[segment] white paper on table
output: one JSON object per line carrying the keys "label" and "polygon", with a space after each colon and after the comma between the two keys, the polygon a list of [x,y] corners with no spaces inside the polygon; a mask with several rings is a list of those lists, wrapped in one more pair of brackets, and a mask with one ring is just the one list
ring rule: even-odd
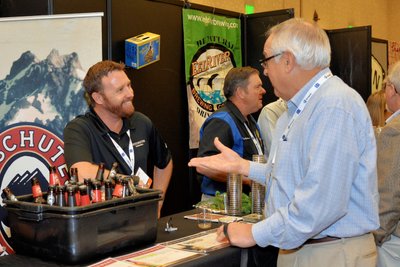
{"label": "white paper on table", "polygon": [[167,266],[186,261],[196,258],[204,256],[204,255],[197,253],[183,250],[179,250],[163,246],[164,245],[156,245],[146,249],[135,252],[122,256],[115,258],[119,260],[130,264],[129,266],[139,267],[148,266],[153,266],[151,267],[160,266]]}
{"label": "white paper on table", "polygon": [[212,230],[200,232],[200,233],[179,239],[163,243],[166,247],[177,249],[191,251],[199,253],[207,253],[214,250],[226,247],[230,245],[228,241],[217,241],[217,236],[216,229],[212,229]]}

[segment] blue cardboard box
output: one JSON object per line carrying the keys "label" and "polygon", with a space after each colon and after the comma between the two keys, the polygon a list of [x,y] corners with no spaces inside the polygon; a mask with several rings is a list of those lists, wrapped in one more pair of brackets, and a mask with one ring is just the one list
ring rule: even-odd
{"label": "blue cardboard box", "polygon": [[138,69],[160,60],[160,35],[148,32],[135,36],[125,40],[125,65],[129,66],[133,68]]}

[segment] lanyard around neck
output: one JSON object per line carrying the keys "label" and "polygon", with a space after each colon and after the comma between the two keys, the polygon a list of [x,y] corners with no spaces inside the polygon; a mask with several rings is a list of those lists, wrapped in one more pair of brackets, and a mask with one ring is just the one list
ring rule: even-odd
{"label": "lanyard around neck", "polygon": [[[321,86],[323,84],[330,78],[334,75],[329,71],[321,77],[313,84],[311,88],[305,96],[304,96],[299,105],[288,124],[283,134],[280,139],[282,141],[287,141],[287,138],[290,130],[293,124],[298,118],[301,114],[311,98],[314,94]],[[274,164],[277,150],[277,148],[276,147],[272,160],[272,164]]]}
{"label": "lanyard around neck", "polygon": [[108,134],[108,135],[112,142],[115,147],[121,156],[130,168],[131,170],[131,175],[135,174],[134,173],[134,171],[135,159],[133,146],[130,134],[130,130],[129,130],[125,133],[128,135],[129,139],[129,158],[128,156],[118,143]]}
{"label": "lanyard around neck", "polygon": [[247,125],[248,124],[244,123],[245,127],[253,142],[257,150],[259,155],[263,155],[263,153],[259,139],[255,137],[250,129]]}

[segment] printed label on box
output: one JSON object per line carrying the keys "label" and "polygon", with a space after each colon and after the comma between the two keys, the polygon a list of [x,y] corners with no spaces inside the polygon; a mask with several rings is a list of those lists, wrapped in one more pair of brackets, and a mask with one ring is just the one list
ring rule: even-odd
{"label": "printed label on box", "polygon": [[138,69],[148,65],[157,61],[160,59],[160,35],[148,32],[142,34],[125,40],[125,65]]}

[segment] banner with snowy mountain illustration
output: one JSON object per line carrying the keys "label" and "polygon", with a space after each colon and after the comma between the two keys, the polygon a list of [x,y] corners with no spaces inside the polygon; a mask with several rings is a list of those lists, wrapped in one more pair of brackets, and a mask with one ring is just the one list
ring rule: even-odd
{"label": "banner with snowy mountain illustration", "polygon": [[[49,174],[48,167],[52,165],[56,166],[58,173],[63,181],[68,176],[64,156],[62,135],[65,124],[77,115],[85,112],[87,108],[83,95],[82,81],[89,67],[102,59],[102,44],[101,21],[102,13],[83,13],[81,14],[22,17],[0,18],[0,24],[0,174],[0,194],[7,185],[16,195],[31,194],[31,180],[34,176],[38,178],[43,191],[47,191]],[[14,252],[9,244],[10,234],[10,228],[5,219],[6,213],[2,200],[5,196],[1,193],[0,204],[0,255],[6,255]]]}

